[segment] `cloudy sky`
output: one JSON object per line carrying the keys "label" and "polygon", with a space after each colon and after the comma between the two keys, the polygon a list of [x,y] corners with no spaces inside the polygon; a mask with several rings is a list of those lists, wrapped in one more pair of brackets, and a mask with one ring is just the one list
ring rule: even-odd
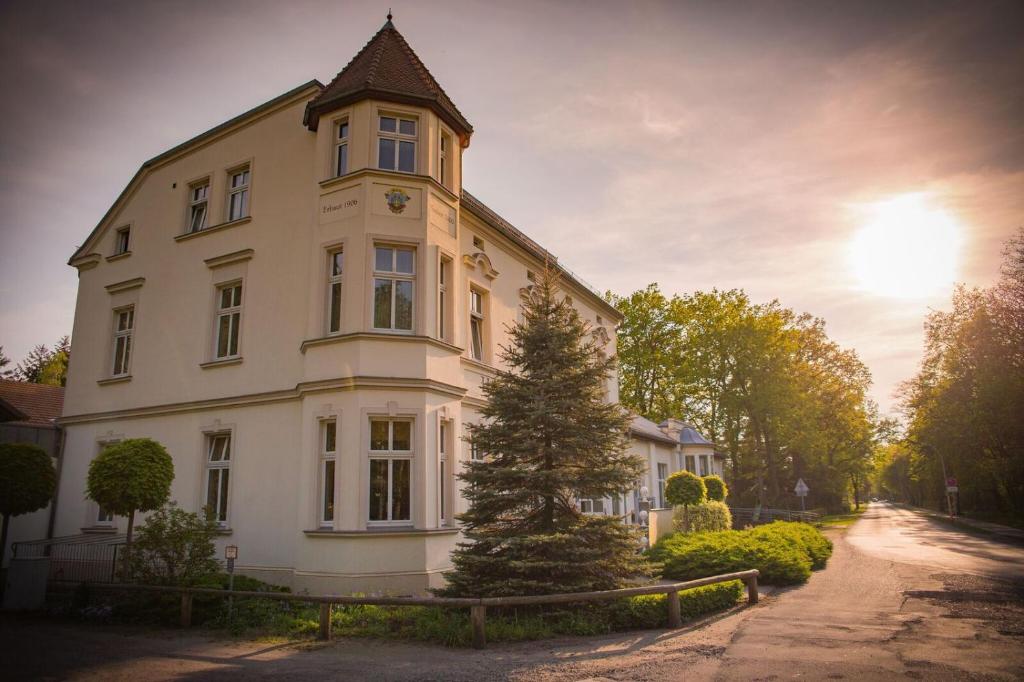
{"label": "cloudy sky", "polygon": [[[1000,246],[1024,221],[1024,2],[633,2],[392,2],[397,26],[477,130],[465,157],[465,187],[554,252],[595,287],[625,293],[656,280],[665,292],[743,288],[758,302],[778,298],[784,305],[825,318],[832,338],[857,350],[875,374],[874,397],[889,409],[895,384],[913,373],[920,356],[923,315],[947,304],[954,281],[986,286],[997,277]],[[326,83],[382,25],[388,2],[107,2],[6,2],[0,9],[0,345],[17,361],[36,343],[50,343],[72,329],[76,272],[64,264],[145,159],[314,77]]]}

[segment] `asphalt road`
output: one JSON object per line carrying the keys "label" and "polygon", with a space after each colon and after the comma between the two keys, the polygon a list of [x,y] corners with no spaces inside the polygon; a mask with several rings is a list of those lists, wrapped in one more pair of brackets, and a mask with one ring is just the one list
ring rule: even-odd
{"label": "asphalt road", "polygon": [[0,663],[7,679],[180,679],[327,678],[353,680],[593,680],[954,679],[1024,679],[1024,549],[979,538],[894,506],[875,504],[846,533],[832,532],[836,550],[826,569],[816,573],[805,586],[776,591],[753,607],[742,607],[682,630],[637,632],[600,638],[575,638],[470,651],[401,643],[340,640],[325,644],[275,644],[227,641],[169,630],[139,634],[123,628],[56,625],[41,620],[0,619]]}

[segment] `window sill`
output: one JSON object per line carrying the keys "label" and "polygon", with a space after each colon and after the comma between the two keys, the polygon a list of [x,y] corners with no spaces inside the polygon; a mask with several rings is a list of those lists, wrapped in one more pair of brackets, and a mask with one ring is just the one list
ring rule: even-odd
{"label": "window sill", "polygon": [[250,215],[246,217],[208,227],[198,231],[181,234],[174,237],[174,240],[178,242],[185,241],[197,237],[248,223],[253,219]]}
{"label": "window sill", "polygon": [[305,353],[307,348],[338,343],[343,343],[358,340],[373,340],[411,342],[420,342],[433,345],[454,354],[462,354],[464,349],[432,337],[405,333],[375,331],[371,332],[360,332],[341,334],[336,334],[317,338],[304,340],[300,346],[300,352]]}
{"label": "window sill", "polygon": [[103,534],[114,535],[118,533],[118,529],[113,526],[89,526],[79,529],[85,534]]}
{"label": "window sill", "polygon": [[200,368],[205,369],[209,369],[240,364],[241,364],[244,359],[240,356],[230,358],[220,359],[199,364]]}
{"label": "window sill", "polygon": [[233,534],[233,529],[229,527],[222,527],[213,531],[213,534],[219,536],[229,536]]}
{"label": "window sill", "polygon": [[108,378],[97,380],[97,384],[101,386],[127,382],[131,381],[133,375],[124,375],[122,376],[110,377]]}
{"label": "window sill", "polygon": [[497,373],[497,368],[484,362],[468,357],[463,356],[461,359],[462,362],[475,368],[486,372],[493,375]]}
{"label": "window sill", "polygon": [[397,526],[395,527],[372,527],[365,530],[338,530],[326,529],[304,530],[304,534],[310,537],[353,538],[390,537],[401,536],[416,536],[449,535],[461,532],[456,528],[417,529],[410,526]]}
{"label": "window sill", "polygon": [[131,250],[116,254],[106,257],[106,262],[111,262],[119,260],[124,259],[132,255]]}

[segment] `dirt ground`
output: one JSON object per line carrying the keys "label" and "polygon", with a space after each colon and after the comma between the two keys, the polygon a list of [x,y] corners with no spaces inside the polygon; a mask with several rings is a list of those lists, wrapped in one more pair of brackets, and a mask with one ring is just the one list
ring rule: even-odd
{"label": "dirt ground", "polygon": [[407,643],[341,639],[329,643],[232,641],[173,630],[135,630],[111,626],[88,626],[7,615],[0,619],[0,658],[6,679],[135,680],[292,679],[315,677],[354,680],[686,680],[863,679],[1024,679],[1024,549],[968,536],[907,511],[875,504],[846,534],[834,533],[835,553],[826,569],[815,574],[807,585],[773,592],[754,607],[743,606],[682,629],[636,632],[593,638],[571,638],[513,645],[493,645],[481,652]]}

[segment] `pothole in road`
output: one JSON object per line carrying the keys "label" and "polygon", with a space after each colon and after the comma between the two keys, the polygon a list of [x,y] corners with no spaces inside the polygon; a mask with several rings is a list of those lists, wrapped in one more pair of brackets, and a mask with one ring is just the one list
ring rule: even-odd
{"label": "pothole in road", "polygon": [[929,576],[943,583],[944,590],[908,590],[903,593],[907,598],[919,598],[939,602],[950,611],[947,617],[956,618],[978,619],[986,622],[1003,635],[1024,638],[1024,583],[972,575],[946,573]]}

